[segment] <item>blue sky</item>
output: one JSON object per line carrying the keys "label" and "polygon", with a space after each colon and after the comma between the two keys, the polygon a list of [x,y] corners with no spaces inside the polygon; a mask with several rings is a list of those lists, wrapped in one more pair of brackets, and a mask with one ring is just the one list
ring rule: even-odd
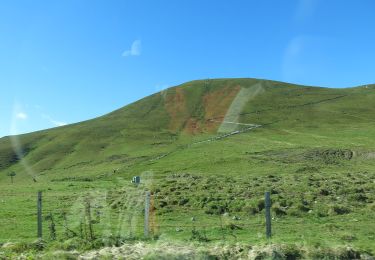
{"label": "blue sky", "polygon": [[371,83],[375,83],[375,2],[371,0],[354,1],[330,0],[290,0],[286,1],[270,0],[215,0],[181,0],[117,1],[73,0],[55,1],[1,0],[0,8],[0,136],[38,130],[97,117],[167,87],[195,79],[223,77],[254,77],[330,87],[347,87]]}

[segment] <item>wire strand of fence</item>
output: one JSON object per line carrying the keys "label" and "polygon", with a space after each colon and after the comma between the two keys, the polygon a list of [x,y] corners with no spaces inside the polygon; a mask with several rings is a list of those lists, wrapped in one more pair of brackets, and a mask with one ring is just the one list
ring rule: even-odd
{"label": "wire strand of fence", "polygon": [[[291,196],[315,195],[322,197],[329,197],[329,195],[342,195],[344,196],[357,194],[361,193],[362,194],[373,194],[373,192],[369,190],[370,191],[350,192],[332,192],[328,195],[317,194],[316,192],[299,192],[295,193],[291,192],[282,192],[274,193],[273,195]],[[262,193],[254,193],[247,195],[238,195],[234,194],[226,195],[221,195],[210,193],[205,194],[200,194],[195,196],[199,198],[206,197],[224,199],[235,199],[239,198],[244,199],[250,199],[255,198],[262,197]],[[76,198],[82,196],[90,196],[89,194],[90,192],[71,195],[67,194],[52,194],[45,192],[43,196],[51,198]],[[167,198],[171,199],[182,198],[194,198],[194,194],[184,195],[179,195],[169,194],[167,195],[151,194],[151,196],[159,199],[163,199]],[[23,199],[32,199],[29,197],[34,197],[36,193],[23,193],[5,194],[0,192],[0,197],[23,197],[28,196]]]}
{"label": "wire strand of fence", "polygon": [[[245,200],[253,199],[260,200],[264,197],[258,192],[244,195],[242,194],[214,194],[210,192],[205,194],[200,194],[196,196],[188,195],[188,196],[172,194],[161,194],[155,193],[150,195],[154,201],[151,209],[155,215],[160,211],[166,216],[170,213],[174,213],[178,212],[179,216],[175,219],[169,217],[164,220],[161,216],[158,221],[154,221],[153,225],[159,229],[174,228],[205,228],[218,229],[223,228],[222,217],[224,212],[230,212],[232,214],[246,215],[248,218],[229,220],[229,225],[235,225],[235,227],[251,229],[264,228],[264,220],[260,219],[250,220],[251,216],[245,212],[231,212],[228,205],[220,206],[222,212],[213,214],[206,212],[212,206],[204,204],[209,201],[232,200],[240,199]],[[73,200],[80,198],[87,198],[89,201],[95,197],[89,191],[73,194],[49,192],[43,192],[43,215],[52,214],[63,217],[69,210],[68,203]],[[31,227],[34,225],[24,223],[23,221],[35,218],[36,214],[35,208],[25,209],[21,215],[13,214],[11,208],[1,213],[12,220],[7,223],[13,223],[18,227]],[[286,227],[292,226],[326,225],[337,224],[337,217],[335,222],[329,222],[326,220],[322,223],[317,221],[313,223],[306,223],[303,218],[294,218],[292,222],[285,221],[281,218],[275,218],[274,222]],[[0,198],[4,203],[4,198],[17,199],[27,202],[35,202],[36,198],[35,193],[13,193],[0,194]],[[169,205],[162,208],[157,204],[158,201],[167,200],[179,200],[184,198],[199,199],[194,203],[204,203],[199,206],[195,205]],[[130,207],[126,208],[121,206],[117,210],[117,214],[134,214],[134,210],[139,210],[143,207]],[[87,206],[84,206],[84,201],[81,201],[81,206],[75,207],[75,213],[80,212],[86,214],[85,218],[91,219],[91,211],[87,214]],[[301,196],[302,199],[305,195],[316,195],[316,193],[306,192],[284,192],[282,196]],[[344,198],[349,195],[358,194],[370,194],[370,191],[351,192],[331,194],[332,197],[338,195]],[[186,220],[194,215],[205,216],[207,219],[202,222],[198,221],[193,223],[187,223]],[[94,204],[89,204],[90,210],[99,212],[101,215],[101,207]],[[132,226],[137,229],[145,226],[138,222]],[[206,221],[216,221],[220,224],[213,224],[203,223]],[[63,225],[61,219],[57,219],[56,223],[61,226]],[[141,196],[145,191],[141,190],[136,196]],[[180,221],[180,223],[169,223],[167,222]],[[316,196],[327,197],[326,195],[318,195]],[[263,214],[262,210],[256,214]],[[110,200],[107,205],[110,207]],[[180,215],[185,213],[185,217]],[[134,193],[128,193],[130,196]],[[279,196],[277,193],[273,196]],[[348,221],[343,218],[342,221]],[[104,200],[108,200],[107,196]],[[5,224],[4,228],[8,227]]]}

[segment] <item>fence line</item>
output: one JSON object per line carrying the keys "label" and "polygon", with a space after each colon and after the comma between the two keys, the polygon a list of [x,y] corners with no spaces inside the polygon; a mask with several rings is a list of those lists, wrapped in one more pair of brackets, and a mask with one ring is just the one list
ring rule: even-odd
{"label": "fence line", "polygon": [[[42,228],[48,228],[51,239],[56,239],[56,232],[59,236],[63,233],[69,236],[73,235],[83,237],[91,241],[95,239],[98,231],[103,225],[109,225],[108,230],[114,230],[119,233],[129,232],[131,235],[140,234],[142,229],[145,238],[156,233],[161,234],[169,228],[173,228],[176,232],[180,232],[182,228],[191,229],[192,233],[199,232],[195,229],[210,229],[203,232],[210,231],[231,232],[233,236],[238,229],[244,232],[256,229],[267,237],[271,238],[271,221],[278,230],[278,225],[282,225],[283,221],[274,221],[271,216],[271,193],[267,192],[263,202],[266,214],[264,219],[258,214],[254,216],[249,215],[242,219],[240,218],[245,212],[238,213],[239,217],[232,214],[229,218],[221,214],[209,214],[204,212],[208,208],[176,205],[155,209],[155,201],[168,198],[159,196],[148,191],[145,196],[144,191],[140,191],[132,196],[133,200],[123,201],[124,205],[114,208],[106,203],[107,197],[96,198],[95,195],[87,195],[83,198],[76,194],[69,196],[65,194],[58,196],[43,192],[43,204],[41,193],[34,194],[34,198],[25,198],[26,201],[38,200],[37,207],[24,210],[19,214],[13,213],[8,208],[4,211],[10,219],[0,222],[0,227],[5,223],[3,230],[7,228],[7,224],[12,223],[10,227],[27,227],[34,228],[39,239],[46,238],[48,232],[42,232]],[[58,208],[63,204],[68,202],[58,200],[62,198],[73,199],[81,199],[76,205],[72,203],[69,208]],[[158,222],[154,219],[159,210],[166,210],[165,215],[158,217]],[[309,225],[315,225],[320,223],[310,223],[296,222],[292,224],[298,226]],[[15,196],[19,198],[20,194],[11,195],[6,193],[7,197]],[[336,224],[336,222],[325,222],[321,224]],[[217,197],[213,194],[207,194],[213,198]],[[187,196],[175,196],[180,199]],[[172,218],[169,213],[176,213]],[[254,199],[247,196],[243,199]],[[232,196],[225,198],[230,200]],[[180,223],[172,223],[177,220]],[[199,197],[206,195],[202,193]],[[257,196],[259,200],[264,199]],[[145,221],[141,220],[143,215]],[[34,221],[29,220],[35,217]]]}

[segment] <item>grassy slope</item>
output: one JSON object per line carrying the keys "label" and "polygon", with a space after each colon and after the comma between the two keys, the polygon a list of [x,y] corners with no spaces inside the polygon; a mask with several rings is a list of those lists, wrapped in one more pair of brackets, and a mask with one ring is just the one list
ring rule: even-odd
{"label": "grassy slope", "polygon": [[[117,201],[130,200],[126,195],[135,189],[128,184],[132,175],[141,175],[148,181],[147,187],[155,193],[156,222],[163,237],[187,239],[191,236],[191,229],[183,227],[191,224],[191,216],[196,216],[201,225],[215,226],[206,228],[209,239],[222,239],[221,223],[229,227],[233,223],[232,215],[241,216],[241,220],[233,222],[245,228],[234,232],[240,241],[256,243],[264,241],[262,199],[264,191],[273,190],[274,241],[295,243],[303,241],[308,245],[336,246],[349,244],[364,250],[374,253],[375,227],[372,220],[375,209],[374,199],[375,171],[375,86],[346,89],[332,89],[298,86],[284,83],[251,79],[223,79],[191,82],[151,96],[100,118],[73,125],[16,137],[12,143],[10,138],[0,138],[0,193],[2,201],[0,242],[10,239],[31,239],[34,234],[34,194],[39,188],[46,191],[46,207],[58,215],[61,208],[69,208],[80,195],[93,190],[100,192],[111,191],[107,198],[113,216],[124,206]],[[217,133],[218,129],[242,130],[245,126],[238,125],[220,126],[225,117],[239,122],[263,125],[254,130],[212,142],[192,144],[224,133]],[[238,93],[245,93],[249,100],[242,105],[239,114],[229,116],[227,112]],[[22,148],[18,152],[25,155],[23,163],[19,162],[13,148],[18,141]],[[11,185],[6,173],[16,170],[15,184]],[[33,182],[30,174],[35,174],[38,183]],[[233,239],[228,228],[225,232],[229,239]],[[181,226],[181,232],[176,232],[175,224]],[[230,214],[220,218],[225,211]]]}

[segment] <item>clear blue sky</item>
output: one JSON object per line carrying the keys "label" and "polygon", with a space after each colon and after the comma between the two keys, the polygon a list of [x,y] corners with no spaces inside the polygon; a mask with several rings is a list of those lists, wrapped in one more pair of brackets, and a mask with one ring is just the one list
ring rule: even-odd
{"label": "clear blue sky", "polygon": [[53,1],[23,0],[1,0],[0,8],[0,136],[37,130],[97,117],[164,88],[195,79],[223,77],[257,77],[313,85],[332,87],[348,87],[375,82],[375,0],[292,0],[288,1],[254,0],[183,0],[115,1],[75,0]]}

